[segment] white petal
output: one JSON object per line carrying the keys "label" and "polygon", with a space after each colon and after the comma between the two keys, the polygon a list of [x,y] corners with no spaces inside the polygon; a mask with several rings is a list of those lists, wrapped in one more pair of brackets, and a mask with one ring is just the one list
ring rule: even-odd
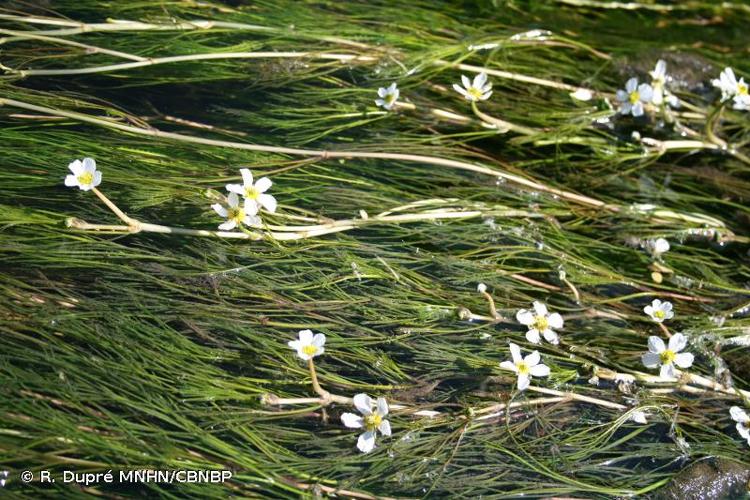
{"label": "white petal", "polygon": [[296,350],[298,349],[300,345],[300,341],[298,340],[292,340],[287,343],[289,347]]}
{"label": "white petal", "polygon": [[619,89],[621,90],[617,90],[616,95],[617,100],[623,102],[627,102],[629,98],[628,93],[623,90]]}
{"label": "white petal", "polygon": [[453,86],[454,90],[455,90],[467,98],[470,98],[469,94],[467,92],[464,88],[457,84],[453,84]]}
{"label": "white petal", "polygon": [[64,181],[65,185],[69,187],[73,187],[78,185],[77,177],[72,174],[70,174],[66,176]]}
{"label": "white petal", "polygon": [[268,190],[272,185],[272,181],[267,177],[263,177],[256,182],[254,186],[256,190],[260,193],[262,193]]}
{"label": "white petal", "polygon": [[386,102],[382,99],[375,99],[374,101],[376,105],[377,106],[386,107]]}
{"label": "white petal", "polygon": [[238,193],[230,193],[227,197],[227,202],[230,208],[235,208],[239,206],[239,198],[237,194]]}
{"label": "white petal", "polygon": [[659,354],[651,352],[649,352],[642,355],[642,362],[646,368],[655,368],[659,366],[661,362]]}
{"label": "white petal", "polygon": [[253,184],[253,176],[250,170],[251,169],[243,168],[240,171],[243,180],[243,184],[246,186],[252,186]]}
{"label": "white petal", "polygon": [[228,231],[234,229],[237,225],[236,221],[234,220],[229,220],[219,225],[218,228],[223,231]]}
{"label": "white petal", "polygon": [[512,343],[509,343],[509,347],[512,357],[513,363],[517,363],[521,362],[523,358],[522,358],[521,354],[520,347],[514,343],[510,342]]}
{"label": "white petal", "polygon": [[68,167],[71,172],[75,175],[77,176],[84,172],[83,165],[81,161],[80,160],[76,160],[72,162],[71,162]]}
{"label": "white petal", "polygon": [[[588,89],[582,88],[578,88],[576,91],[569,94],[573,99],[580,101],[587,101],[592,100],[593,96],[592,92]],[[623,91],[619,90],[618,89],[618,93]],[[619,100],[619,94],[618,97]]]}
{"label": "white petal", "polygon": [[362,415],[368,415],[372,414],[372,400],[367,394],[361,393],[354,396],[353,399],[354,406],[359,410]]}
{"label": "white petal", "polygon": [[352,428],[361,428],[365,425],[362,417],[353,413],[348,413],[348,412],[341,415],[341,420],[343,424],[347,427]]}
{"label": "white petal", "polygon": [[313,339],[313,333],[310,329],[306,329],[304,330],[300,330],[298,333],[299,340],[301,344],[305,345],[309,345],[312,343]]}
{"label": "white petal", "polygon": [[[380,98],[384,98],[387,95],[388,91],[385,87],[382,87],[378,89],[377,93]],[[381,101],[383,100],[381,99],[380,99]]]}
{"label": "white petal", "polygon": [[544,337],[546,341],[554,345],[558,345],[559,343],[559,338],[557,334],[552,329],[548,328],[542,332]]}
{"label": "white petal", "polygon": [[357,443],[357,447],[361,452],[366,453],[370,452],[374,449],[375,443],[375,439],[376,433],[372,431],[368,431],[360,435]]}
{"label": "white petal", "polygon": [[693,363],[694,359],[694,355],[691,353],[678,353],[675,357],[674,362],[678,367],[682,368],[686,368],[690,367]]}
{"label": "white petal", "polygon": [[379,397],[376,402],[377,410],[378,415],[383,416],[387,415],[389,412],[389,408],[387,402],[384,397]]}
{"label": "white petal", "polygon": [[100,171],[95,171],[94,174],[94,178],[92,183],[92,187],[95,187],[101,184],[102,178],[102,172]]}
{"label": "white petal", "polygon": [[389,93],[394,93],[398,92],[397,84],[396,82],[392,82],[388,89],[387,89]]}
{"label": "white petal", "polygon": [[638,117],[643,115],[644,113],[644,109],[643,104],[640,100],[633,105],[631,112],[634,117]]}
{"label": "white petal", "polygon": [[663,352],[666,348],[664,343],[659,337],[653,336],[648,337],[648,348],[650,352],[659,354]]}
{"label": "white petal", "polygon": [[493,92],[491,91],[489,91],[481,96],[480,100],[484,101],[490,98]]}
{"label": "white petal", "polygon": [[542,364],[538,364],[531,367],[530,370],[531,375],[535,377],[547,377],[550,373],[550,368],[546,365]]}
{"label": "white petal", "polygon": [[319,348],[324,346],[326,339],[325,335],[321,333],[318,333],[313,336],[311,344]]}
{"label": "white petal", "polygon": [[749,428],[745,425],[741,423],[737,423],[736,428],[741,437],[747,440],[750,440],[750,428]]}
{"label": "white petal", "polygon": [[253,216],[257,214],[259,209],[258,204],[253,200],[251,200],[245,199],[243,205],[243,209],[245,213]]}
{"label": "white petal", "polygon": [[471,82],[467,76],[463,75],[461,75],[461,80],[464,88],[467,89],[471,87]]}
{"label": "white petal", "polygon": [[730,414],[733,420],[737,422],[744,423],[750,421],[750,419],[747,414],[744,410],[737,406],[732,406],[730,409]]}
{"label": "white petal", "polygon": [[517,311],[516,318],[518,322],[524,325],[530,325],[534,323],[534,315],[531,311],[524,309]]}
{"label": "white petal", "polygon": [[628,93],[630,93],[636,90],[638,85],[638,79],[634,77],[635,78],[630,78],[626,83],[625,88]]}
{"label": "white petal", "polygon": [[635,422],[638,423],[643,424],[647,424],[646,415],[643,411],[638,410],[634,410],[631,414],[630,419]]}
{"label": "white petal", "polygon": [[217,203],[210,206],[216,211],[216,213],[222,217],[227,217],[228,213],[228,211],[221,204]]}
{"label": "white petal", "polygon": [[480,89],[484,86],[487,81],[487,75],[484,71],[476,75],[473,81],[473,87]]}
{"label": "white petal", "polygon": [[541,359],[540,353],[538,351],[534,351],[528,355],[524,358],[524,362],[528,365],[526,366],[532,367],[539,364]]}
{"label": "white petal", "polygon": [[528,330],[525,336],[528,342],[535,344],[539,344],[541,342],[539,330],[534,328]]}
{"label": "white petal", "polygon": [[660,370],[660,377],[665,378],[676,378],[676,374],[673,363],[669,363],[664,365],[663,365]]}
{"label": "white petal", "polygon": [[538,301],[534,301],[533,303],[533,307],[535,311],[538,316],[547,316],[548,312],[547,306],[543,303]]}
{"label": "white petal", "polygon": [[517,368],[515,364],[511,361],[504,361],[500,363],[500,367],[506,370],[517,372]]}
{"label": "white petal", "polygon": [[547,318],[549,326],[553,328],[558,329],[562,328],[564,323],[562,316],[558,313],[553,313]]}
{"label": "white petal", "polygon": [[621,114],[625,115],[629,114],[632,110],[632,105],[629,101],[623,103],[621,108],[620,111]]}
{"label": "white petal", "polygon": [[530,379],[528,375],[519,375],[518,378],[518,389],[519,391],[523,391],[529,387],[530,383]]}
{"label": "white petal", "polygon": [[391,432],[392,433],[390,424],[388,420],[382,420],[381,424],[378,426],[378,430],[380,431],[383,436],[391,436]]}
{"label": "white petal", "polygon": [[639,94],[641,102],[651,102],[653,95],[653,88],[648,84],[644,83],[639,86]]}
{"label": "white petal", "polygon": [[82,163],[84,171],[93,174],[96,169],[96,163],[94,159],[90,158],[84,158]]}
{"label": "white petal", "polygon": [[687,344],[688,340],[686,336],[681,333],[675,333],[669,340],[668,345],[670,351],[678,352],[684,349]]}
{"label": "white petal", "polygon": [[277,201],[274,196],[267,194],[260,194],[258,200],[258,201],[267,211],[271,213],[275,213],[277,206]]}
{"label": "white petal", "polygon": [[244,195],[245,191],[244,187],[242,185],[238,184],[226,184],[225,187],[226,190],[231,193],[235,193],[239,195]]}
{"label": "white petal", "polygon": [[244,224],[249,227],[260,227],[262,226],[260,218],[256,216],[252,215],[246,214],[244,218],[243,219],[243,224]]}

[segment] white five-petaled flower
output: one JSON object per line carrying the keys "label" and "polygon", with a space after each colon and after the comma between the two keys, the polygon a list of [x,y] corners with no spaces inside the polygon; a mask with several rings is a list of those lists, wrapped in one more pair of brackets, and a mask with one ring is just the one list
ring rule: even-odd
{"label": "white five-petaled flower", "polygon": [[563,327],[563,317],[558,313],[549,313],[545,304],[535,301],[533,304],[534,311],[523,309],[518,311],[516,318],[518,322],[529,327],[525,338],[530,342],[536,344],[540,343],[540,334],[544,336],[545,340],[555,345],[559,343],[559,339],[557,333],[552,329],[559,329]]}
{"label": "white five-petaled flower", "polygon": [[659,257],[663,254],[670,250],[670,245],[668,241],[664,238],[658,238],[655,240],[650,240],[646,242],[646,247],[651,254],[655,257]]}
{"label": "white five-petaled flower", "polygon": [[534,351],[526,357],[522,357],[520,347],[513,343],[508,343],[513,361],[504,361],[500,363],[501,368],[513,371],[517,374],[518,378],[517,386],[520,392],[529,387],[532,376],[537,377],[547,377],[550,373],[550,367],[540,363],[541,357],[538,351]]}
{"label": "white five-petaled flower", "polygon": [[620,113],[625,114],[631,114],[635,117],[644,115],[644,104],[651,102],[653,95],[653,89],[649,84],[643,83],[638,86],[638,79],[634,77],[626,81],[625,90],[619,89],[616,94],[617,98],[621,103]]}
{"label": "white five-petaled flower", "polygon": [[288,343],[289,347],[296,350],[298,355],[301,359],[306,361],[324,353],[324,346],[326,339],[325,335],[321,333],[313,335],[312,331],[308,329],[298,331],[298,340],[289,341]]}
{"label": "white five-petaled flower", "polygon": [[361,414],[361,416],[353,413],[344,413],[341,417],[342,422],[346,427],[353,428],[364,428],[365,432],[359,436],[357,444],[358,449],[364,453],[370,452],[375,446],[375,441],[378,430],[384,436],[391,436],[391,427],[389,421],[384,418],[389,412],[388,404],[384,398],[380,397],[377,400],[376,406],[373,410],[373,400],[367,395],[362,393],[354,396],[353,399],[354,405]]}
{"label": "white five-petaled flower", "polygon": [[96,164],[94,159],[90,158],[84,158],[83,161],[77,160],[70,163],[68,167],[72,174],[67,175],[64,182],[67,187],[78,187],[82,190],[87,191],[99,185],[102,179],[102,172],[96,170]]}
{"label": "white five-petaled flower", "polygon": [[740,110],[750,110],[750,96],[748,84],[741,77],[738,81],[731,67],[727,67],[721,73],[719,79],[712,80],[712,84],[721,90],[722,94],[722,102],[733,99],[733,108]]}
{"label": "white five-petaled flower", "polygon": [[382,87],[378,89],[377,93],[379,98],[375,100],[375,104],[387,110],[391,110],[396,103],[400,95],[400,91],[397,87],[397,83],[393,82],[389,87]]}
{"label": "white five-petaled flower", "polygon": [[661,323],[674,317],[673,306],[669,301],[662,301],[658,299],[654,299],[651,304],[644,307],[643,310],[652,320],[658,323]]}
{"label": "white five-petaled flower", "polygon": [[272,186],[272,182],[269,178],[265,177],[259,179],[253,184],[253,176],[250,170],[243,167],[240,171],[243,181],[243,185],[237,184],[226,184],[227,191],[243,196],[246,202],[250,202],[256,206],[256,213],[261,206],[269,212],[274,213],[277,207],[277,202],[274,196],[265,193]]}
{"label": "white five-petaled flower", "polygon": [[744,410],[736,406],[732,406],[730,409],[730,414],[733,420],[737,423],[736,428],[741,437],[747,441],[748,445],[750,445],[750,418]]}
{"label": "white five-petaled flower", "polygon": [[681,368],[688,368],[693,364],[694,358],[693,354],[679,352],[686,347],[688,338],[680,333],[675,333],[669,340],[667,347],[659,337],[654,336],[650,336],[648,340],[648,346],[649,352],[642,355],[642,361],[645,367],[650,368],[655,368],[661,365],[660,374],[661,378],[676,378],[675,365]]}
{"label": "white five-petaled flower", "polygon": [[227,208],[218,203],[212,205],[212,208],[222,217],[226,217],[227,221],[219,225],[219,229],[226,231],[231,230],[242,224],[249,226],[260,226],[260,220],[257,215],[258,206],[246,199],[241,205],[238,195],[232,191],[227,197]]}
{"label": "white five-petaled flower", "polygon": [[481,72],[471,81],[465,75],[461,75],[463,87],[457,84],[453,84],[453,88],[468,100],[473,102],[486,100],[492,95],[492,84],[487,82],[487,73]]}

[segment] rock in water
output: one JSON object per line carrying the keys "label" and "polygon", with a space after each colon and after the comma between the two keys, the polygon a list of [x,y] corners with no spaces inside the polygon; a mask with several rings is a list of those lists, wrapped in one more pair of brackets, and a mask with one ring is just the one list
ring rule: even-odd
{"label": "rock in water", "polygon": [[670,483],[654,495],[654,499],[663,500],[731,500],[748,498],[748,481],[750,477],[750,469],[743,464],[729,460],[717,458],[700,460],[688,466],[675,476]]}

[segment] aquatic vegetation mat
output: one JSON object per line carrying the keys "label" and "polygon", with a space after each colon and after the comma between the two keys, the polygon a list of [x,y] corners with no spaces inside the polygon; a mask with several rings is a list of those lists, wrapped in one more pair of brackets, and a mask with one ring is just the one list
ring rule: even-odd
{"label": "aquatic vegetation mat", "polygon": [[20,498],[100,496],[115,498],[337,497],[352,498],[738,497],[747,495],[750,383],[750,131],[746,32],[750,9],[740,2],[610,2],[589,0],[444,2],[170,1],[119,2],[58,0],[51,2],[8,1],[0,5],[0,388],[0,489]]}

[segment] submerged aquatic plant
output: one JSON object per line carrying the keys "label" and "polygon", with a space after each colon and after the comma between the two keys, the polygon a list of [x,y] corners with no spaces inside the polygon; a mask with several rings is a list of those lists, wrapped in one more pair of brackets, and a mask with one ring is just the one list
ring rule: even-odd
{"label": "submerged aquatic plant", "polygon": [[[0,447],[4,468],[40,470],[160,468],[232,471],[225,484],[139,484],[138,495],[212,498],[330,496],[353,498],[646,497],[678,477],[678,464],[711,456],[747,463],[745,439],[738,441],[731,407],[748,401],[747,184],[749,125],[744,114],[730,112],[740,88],[720,106],[701,67],[744,69],[742,41],[730,38],[748,22],[739,4],[561,1],[502,9],[490,2],[383,2],[376,11],[366,2],[113,2],[58,0],[43,10],[27,3],[1,9],[3,91],[0,96],[2,259],[2,381]],[[107,166],[106,196],[93,174],[86,197],[62,188],[60,159],[86,154]],[[654,120],[614,120],[613,92],[621,75],[638,75],[654,87],[652,101],[623,102]],[[20,496],[66,496],[70,484],[11,481],[4,486]],[[679,322],[696,356],[686,372],[688,349],[668,328],[666,300],[680,311]],[[655,341],[647,361],[675,379],[644,370],[640,351],[650,328],[661,330],[663,351]],[[359,451],[375,449],[395,412],[402,433],[377,453],[352,453],[355,427]],[[99,495],[122,495],[121,485],[87,485]],[[498,346],[516,345],[498,377]],[[631,36],[635,21],[654,35],[645,40]],[[209,204],[219,205],[224,223],[218,232]],[[723,29],[682,22],[707,16]],[[659,296],[646,325],[641,307]],[[362,400],[366,393],[382,395],[384,406]],[[543,353],[520,354],[542,342]],[[492,80],[504,99],[491,99]],[[227,185],[227,199],[213,189]]]}

